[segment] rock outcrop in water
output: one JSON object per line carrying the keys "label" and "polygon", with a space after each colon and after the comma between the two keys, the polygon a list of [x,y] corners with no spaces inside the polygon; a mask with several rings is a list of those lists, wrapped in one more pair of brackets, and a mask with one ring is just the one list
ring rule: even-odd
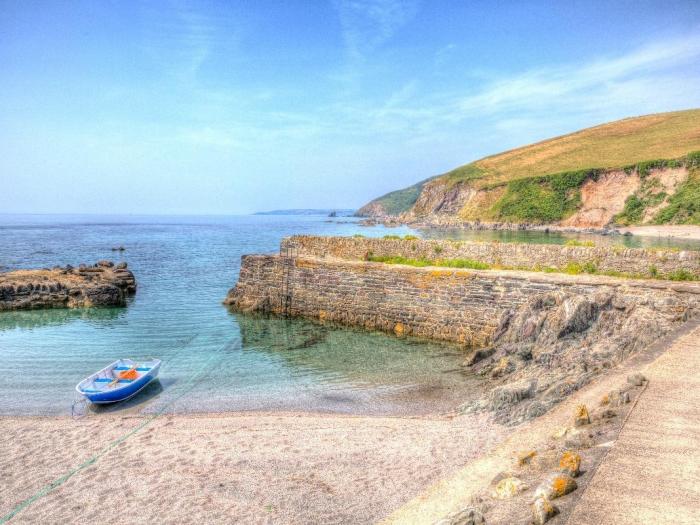
{"label": "rock outcrop in water", "polygon": [[77,269],[71,266],[32,270],[19,270],[0,274],[0,311],[11,310],[50,308],[72,308],[98,306],[125,306],[127,296],[134,294],[136,290],[136,282],[133,273],[127,269],[127,264],[123,262],[116,265],[110,261],[100,261],[92,266],[81,264]]}

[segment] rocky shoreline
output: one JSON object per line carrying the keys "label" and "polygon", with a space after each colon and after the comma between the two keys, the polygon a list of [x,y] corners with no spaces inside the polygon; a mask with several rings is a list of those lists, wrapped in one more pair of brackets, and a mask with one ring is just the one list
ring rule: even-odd
{"label": "rocky shoreline", "polygon": [[438,216],[428,219],[411,219],[399,216],[380,216],[361,219],[360,225],[369,227],[379,225],[390,227],[406,226],[417,229],[458,229],[480,231],[538,231],[548,233],[567,233],[609,235],[632,235],[632,233],[626,233],[615,227],[585,227],[565,226],[553,224],[494,222],[470,221],[462,221]]}
{"label": "rocky shoreline", "polygon": [[127,297],[136,292],[136,281],[132,272],[128,270],[126,261],[116,264],[110,261],[102,260],[91,266],[83,264],[76,268],[71,266],[26,270],[18,270],[0,274],[0,311],[49,308],[74,308],[100,306],[125,306]]}

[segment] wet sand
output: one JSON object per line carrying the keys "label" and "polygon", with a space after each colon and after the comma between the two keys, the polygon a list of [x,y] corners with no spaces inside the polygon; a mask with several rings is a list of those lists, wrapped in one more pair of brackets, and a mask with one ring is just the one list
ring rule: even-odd
{"label": "wet sand", "polygon": [[[406,418],[295,414],[245,414],[215,415],[164,415],[157,418],[78,472],[61,485],[17,514],[11,523],[84,523],[116,520],[121,523],[159,522],[164,523],[375,523],[443,477],[448,476],[501,441],[508,431],[489,423],[485,416],[435,417]],[[146,420],[141,415],[92,414],[78,421],[65,417],[1,417],[0,458],[0,518],[53,481],[92,458],[112,442],[135,429]]]}

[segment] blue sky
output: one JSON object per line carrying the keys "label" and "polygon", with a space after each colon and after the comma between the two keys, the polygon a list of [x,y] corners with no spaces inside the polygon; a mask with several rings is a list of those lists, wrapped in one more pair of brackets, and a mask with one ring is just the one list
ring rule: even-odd
{"label": "blue sky", "polygon": [[347,0],[313,1],[168,2],[0,0],[0,212],[69,213],[155,213],[235,214],[274,208],[359,206],[371,198],[492,153],[609,120],[654,112],[700,107],[700,3],[695,0],[542,2]]}

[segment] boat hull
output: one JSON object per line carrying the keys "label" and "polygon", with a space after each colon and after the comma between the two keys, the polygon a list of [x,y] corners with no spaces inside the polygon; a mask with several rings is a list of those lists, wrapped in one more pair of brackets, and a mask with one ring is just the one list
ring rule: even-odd
{"label": "boat hull", "polygon": [[157,378],[160,366],[160,360],[155,360],[147,373],[143,374],[138,378],[117,388],[105,390],[97,391],[86,388],[82,385],[91,378],[89,378],[79,384],[76,388],[77,392],[83,396],[90,402],[94,404],[110,404],[124,401],[136,395],[153,381]]}

